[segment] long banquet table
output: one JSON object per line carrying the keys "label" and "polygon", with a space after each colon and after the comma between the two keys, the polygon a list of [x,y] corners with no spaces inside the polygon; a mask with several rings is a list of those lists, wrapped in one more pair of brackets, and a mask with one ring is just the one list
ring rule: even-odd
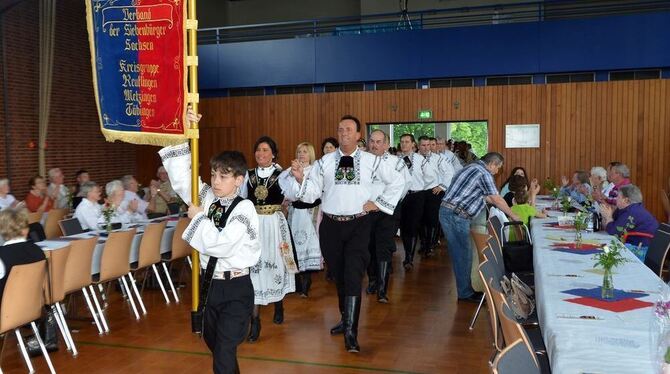
{"label": "long banquet table", "polygon": [[[638,301],[625,302],[640,307],[629,311],[616,312],[575,303],[577,296],[563,292],[576,289],[591,289],[601,286],[603,275],[594,266],[593,254],[578,254],[559,251],[552,244],[575,240],[575,230],[554,229],[543,224],[556,221],[557,212],[551,212],[554,217],[533,220],[531,232],[534,248],[535,293],[539,320],[553,373],[655,373],[652,361],[650,331],[650,323],[653,313],[653,307],[644,303],[654,303],[667,285],[627,249],[622,252],[627,262],[614,270],[614,287],[634,295],[633,299]],[[584,234],[584,240],[607,244],[613,237],[603,232]]]}

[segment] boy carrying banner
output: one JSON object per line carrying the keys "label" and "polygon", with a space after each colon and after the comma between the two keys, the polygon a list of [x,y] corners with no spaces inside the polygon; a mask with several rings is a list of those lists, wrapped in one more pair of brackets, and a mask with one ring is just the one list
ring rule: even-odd
{"label": "boy carrying banner", "polygon": [[205,342],[213,355],[213,368],[215,374],[240,372],[236,357],[237,346],[243,342],[247,333],[254,302],[254,292],[248,269],[259,261],[260,247],[258,236],[258,217],[253,204],[249,201],[238,196],[238,190],[244,181],[247,165],[243,155],[236,151],[226,151],[211,159],[211,186],[200,182],[200,194],[201,206],[193,205],[190,200],[191,182],[191,156],[189,146],[185,144],[163,148],[159,152],[174,189],[189,206],[188,215],[192,220],[181,237],[201,254],[201,284],[199,312],[202,312],[203,320],[202,330]]}

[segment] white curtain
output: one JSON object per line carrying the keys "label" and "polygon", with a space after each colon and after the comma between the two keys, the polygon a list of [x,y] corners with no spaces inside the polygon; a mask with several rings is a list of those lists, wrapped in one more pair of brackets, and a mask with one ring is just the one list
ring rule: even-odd
{"label": "white curtain", "polygon": [[39,115],[38,158],[39,174],[46,177],[46,144],[50,107],[50,101],[52,81],[54,45],[55,35],[54,36],[56,13],[56,0],[39,0],[39,16],[40,20],[39,25]]}

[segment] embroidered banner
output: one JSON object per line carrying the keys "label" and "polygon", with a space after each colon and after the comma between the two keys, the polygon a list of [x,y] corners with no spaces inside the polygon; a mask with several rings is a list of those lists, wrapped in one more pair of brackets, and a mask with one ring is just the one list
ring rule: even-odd
{"label": "embroidered banner", "polygon": [[185,116],[187,89],[186,43],[186,0],[86,0],[89,40],[92,62],[93,82],[101,129],[107,141],[119,140],[137,144],[167,145],[184,142],[185,137]]}

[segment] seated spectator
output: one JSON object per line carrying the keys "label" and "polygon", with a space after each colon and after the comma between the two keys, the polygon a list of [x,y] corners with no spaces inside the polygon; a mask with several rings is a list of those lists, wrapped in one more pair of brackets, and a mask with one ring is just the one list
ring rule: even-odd
{"label": "seated spectator", "polygon": [[112,223],[117,223],[128,224],[145,220],[144,216],[137,212],[138,206],[138,201],[131,201],[127,202],[123,200],[125,193],[122,182],[118,180],[115,180],[108,183],[105,188],[107,196],[106,203],[111,204],[115,209],[115,213],[112,219]]}
{"label": "seated spectator", "polygon": [[330,137],[323,140],[322,145],[322,154],[325,155],[332,152],[336,151],[339,146],[339,142],[334,138]]}
{"label": "seated spectator", "polygon": [[7,208],[15,208],[19,203],[14,196],[9,193],[10,189],[9,180],[5,178],[0,179],[0,210],[3,210]]}
{"label": "seated spectator", "polygon": [[69,198],[69,192],[68,188],[64,184],[64,176],[62,172],[59,168],[51,168],[48,173],[50,182],[51,182],[48,189],[48,194],[53,198],[53,204],[54,208],[68,208],[70,203]]}
{"label": "seated spectator", "polygon": [[560,190],[561,194],[566,195],[570,197],[574,200],[580,203],[584,203],[592,193],[593,189],[589,184],[589,175],[584,171],[576,171],[573,175],[572,179],[572,183],[570,183],[567,177],[563,176],[562,179],[562,186]]}
{"label": "seated spectator", "polygon": [[[126,175],[121,179],[124,189],[124,197],[123,201],[128,204],[132,201],[137,201],[137,214],[142,215],[145,220],[147,219],[147,214],[153,212],[153,209],[155,209],[155,202],[157,194],[157,188],[151,187],[152,191],[151,195],[152,197],[149,202],[139,197],[138,193],[139,187],[137,180],[131,175]],[[154,195],[154,189],[156,192]]]}
{"label": "seated spectator", "polygon": [[537,211],[535,207],[529,203],[530,194],[526,190],[522,189],[517,191],[514,196],[514,204],[511,208],[512,212],[514,212],[527,227],[530,221],[530,217],[541,218],[546,218],[547,216],[544,211]]}
{"label": "seated spectator", "polygon": [[[659,225],[655,217],[642,205],[643,197],[641,191],[637,186],[630,184],[624,186],[620,189],[616,199],[616,210],[610,205],[606,203],[601,204],[602,223],[606,230],[611,235],[621,235],[619,228],[628,232],[640,232],[654,235]],[[636,245],[648,246],[650,242],[650,238],[636,237],[630,237],[627,242]]]}
{"label": "seated spectator", "polygon": [[508,178],[503,182],[500,194],[503,196],[510,192],[509,183],[513,176],[518,175],[523,177],[528,178],[528,176],[524,168],[522,167],[516,167],[514,168],[513,168]]}
{"label": "seated spectator", "polygon": [[7,280],[13,266],[31,263],[39,261],[45,258],[41,249],[36,245],[26,239],[29,230],[28,219],[28,213],[24,208],[18,209],[9,208],[0,212],[0,235],[6,240],[3,246],[0,247],[0,300],[1,300]]}
{"label": "seated spectator", "polygon": [[76,174],[76,184],[72,192],[72,209],[76,209],[79,204],[86,196],[81,193],[81,186],[87,182],[91,180],[87,171],[83,169],[79,169]]}
{"label": "seated spectator", "polygon": [[608,180],[614,185],[606,196],[602,194],[594,196],[599,202],[606,202],[612,206],[616,205],[616,198],[621,187],[631,184],[630,177],[630,170],[627,165],[617,162],[611,162],[608,171]]}
{"label": "seated spectator", "polygon": [[82,184],[80,191],[80,193],[85,196],[77,207],[74,214],[74,218],[77,218],[84,230],[97,230],[100,224],[104,219],[101,220],[102,212],[102,206],[98,202],[101,197],[101,189],[95,182],[89,181]]}
{"label": "seated spectator", "polygon": [[510,179],[508,184],[509,188],[507,193],[503,197],[509,206],[512,207],[513,205],[513,200],[515,193],[522,190],[527,192],[528,188],[528,182],[525,176],[517,175],[513,175]]}
{"label": "seated spectator", "polygon": [[45,213],[52,209],[53,205],[53,198],[47,194],[47,186],[44,178],[40,176],[35,176],[30,179],[29,184],[31,189],[26,196],[25,201],[26,206],[30,212],[34,212]]}
{"label": "seated spectator", "polygon": [[607,180],[607,171],[603,167],[597,166],[591,169],[589,181],[593,189],[594,195],[599,192],[603,195],[608,196],[611,189],[615,186]]}
{"label": "seated spectator", "polygon": [[[158,185],[154,213],[157,213],[166,215],[170,213],[168,205],[176,200],[176,196],[177,196],[172,187],[167,173],[164,167],[161,166],[157,171],[157,175],[159,179],[157,182]],[[156,184],[155,182],[152,184]]]}

